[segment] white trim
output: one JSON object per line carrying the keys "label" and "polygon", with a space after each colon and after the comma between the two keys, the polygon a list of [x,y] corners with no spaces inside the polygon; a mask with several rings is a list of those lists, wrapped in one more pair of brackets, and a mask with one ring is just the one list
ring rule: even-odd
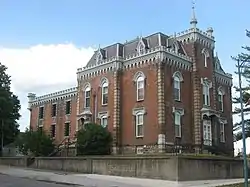
{"label": "white trim", "polygon": [[218,92],[218,104],[220,105],[219,108],[220,106],[219,110],[221,111],[224,111],[224,95],[220,89]]}
{"label": "white trim", "polygon": [[134,116],[138,114],[139,113],[143,113],[145,116],[146,112],[146,109],[143,107],[139,108],[134,108],[132,111],[132,115]]}
{"label": "white trim", "polygon": [[[144,42],[143,43],[143,38],[141,37],[140,36],[139,41],[137,45],[136,51],[137,49],[137,51],[140,55],[145,53],[146,49],[146,46]],[[142,50],[139,49],[143,48],[142,49]]]}
{"label": "white trim", "polygon": [[134,75],[133,77],[133,81],[136,82],[139,77],[143,77],[144,81],[146,78],[145,74],[141,71],[137,71]]}
{"label": "white trim", "polygon": [[220,142],[226,143],[225,142],[225,124],[224,123],[220,123]]}
{"label": "white trim", "polygon": [[99,112],[98,115],[98,117],[96,118],[100,119],[104,116],[110,117],[109,112],[110,111],[102,111],[104,112]]}
{"label": "white trim", "polygon": [[[90,84],[87,84],[84,89],[84,108],[90,108],[91,104],[91,102],[90,103],[89,101],[89,106],[86,106],[87,102],[85,101],[88,99],[91,101],[91,88]],[[89,96],[87,98],[87,94],[85,93],[89,92]]]}
{"label": "white trim", "polygon": [[[105,77],[103,77],[100,82],[101,84],[100,83],[101,91],[101,102],[102,106],[104,106],[108,105],[108,101],[107,103],[104,103],[104,93],[105,95],[106,93],[108,98],[109,94],[109,82],[107,78]],[[107,88],[107,90],[103,90],[105,89],[103,88]],[[105,93],[103,92],[105,91]]]}
{"label": "white trim", "polygon": [[207,120],[203,119],[203,144],[205,145],[212,146],[212,127],[211,120]]}
{"label": "white trim", "polygon": [[182,83],[184,80],[184,79],[181,72],[177,71],[176,70],[173,74],[172,78],[173,76],[173,78],[178,77]]}
{"label": "white trim", "polygon": [[207,62],[207,58],[210,56],[208,50],[205,48],[202,49],[202,53],[204,56],[204,67],[207,67],[208,66]]}
{"label": "white trim", "polygon": [[[181,119],[184,114],[184,109],[180,108],[172,107],[172,112],[174,115],[174,127],[175,137],[181,137],[182,135],[182,124],[181,120],[182,121]],[[176,136],[176,126],[178,125],[179,127],[179,134],[180,135]],[[176,115],[179,115],[179,124],[177,124],[176,123]]]}
{"label": "white trim", "polygon": [[[107,115],[103,115],[100,119],[100,125],[105,128],[106,127],[108,126],[108,116]],[[106,124],[104,127],[104,120],[106,120]]]}
{"label": "white trim", "polygon": [[[135,132],[136,138],[139,138],[144,136],[144,113],[142,112],[137,112],[135,116]],[[142,134],[139,134],[139,127],[143,128],[142,129],[142,133],[141,131]]]}

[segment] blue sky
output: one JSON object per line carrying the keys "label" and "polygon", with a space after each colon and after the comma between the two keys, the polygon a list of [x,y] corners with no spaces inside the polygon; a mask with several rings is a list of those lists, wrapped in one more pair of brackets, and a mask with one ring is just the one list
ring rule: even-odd
{"label": "blue sky", "polygon": [[[24,0],[20,1],[12,0],[2,0],[0,4],[0,21],[1,25],[0,34],[0,44],[9,47],[24,47],[41,43],[46,44],[68,42],[72,42],[78,46],[93,46],[101,44],[102,46],[119,41],[124,41],[135,37],[141,34],[146,35],[155,32],[160,31],[171,34],[181,31],[189,27],[189,22],[191,14],[191,0],[153,0],[128,0],[124,1],[110,0],[93,0],[89,1],[85,0]],[[244,34],[244,30],[249,27],[248,23],[250,16],[247,12],[250,5],[250,1],[246,0],[241,0],[240,4],[234,0],[221,1],[215,0],[206,1],[196,0],[196,11],[198,22],[198,27],[204,29],[211,25],[214,29],[217,43],[216,48],[224,61],[229,61],[229,56],[238,52],[241,45],[245,43],[246,38]]]}
{"label": "blue sky", "polygon": [[[171,35],[175,32],[180,32],[190,27],[192,0],[90,0],[24,0],[20,1],[14,0],[0,0],[0,61],[9,67],[9,72],[13,80],[13,88],[20,98],[22,106],[22,118],[20,121],[22,131],[29,123],[29,112],[26,110],[27,106],[27,100],[26,96],[28,92],[34,92],[39,95],[76,85],[76,68],[84,66],[98,45],[104,46],[117,42],[124,42],[140,35],[147,35],[156,32],[161,32]],[[216,44],[216,50],[223,66],[227,72],[232,73],[235,71],[235,63],[231,60],[230,56],[242,51],[241,46],[246,44],[250,45],[249,41],[245,35],[245,30],[250,28],[249,22],[250,18],[249,10],[250,4],[250,0],[212,0],[208,1],[196,0],[195,10],[199,28],[205,31],[209,27],[213,27]]]}

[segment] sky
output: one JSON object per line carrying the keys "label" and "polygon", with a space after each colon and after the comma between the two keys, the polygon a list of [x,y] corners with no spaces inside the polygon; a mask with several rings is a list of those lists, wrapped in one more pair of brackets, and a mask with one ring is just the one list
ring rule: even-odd
{"label": "sky", "polygon": [[[20,128],[22,131],[29,125],[29,112],[27,109],[27,92],[34,92],[39,95],[56,91],[76,85],[76,69],[85,65],[95,50],[99,45],[102,47],[118,42],[124,42],[141,35],[145,36],[159,31],[170,35],[188,29],[190,26],[192,0],[123,0],[119,1],[115,0],[42,0],[24,0],[20,1],[12,0],[0,0],[0,61],[8,67],[8,72],[12,77],[12,89],[18,96],[22,104],[20,124]],[[235,70],[235,62],[229,57],[243,51],[241,47],[250,43],[245,34],[245,30],[250,28],[249,21],[250,15],[248,9],[250,6],[250,0],[244,0],[239,1],[231,0],[212,0],[208,1],[196,0],[195,9],[199,28],[205,31],[209,27],[213,27],[216,44],[215,52],[217,51],[223,67],[225,71],[233,74]],[[241,142],[237,142],[236,148],[241,148]],[[237,79],[234,79],[234,84],[237,84]]]}

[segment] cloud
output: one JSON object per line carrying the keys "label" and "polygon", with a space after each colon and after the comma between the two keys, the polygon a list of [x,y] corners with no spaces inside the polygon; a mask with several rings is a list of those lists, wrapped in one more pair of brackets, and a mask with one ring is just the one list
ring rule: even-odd
{"label": "cloud", "polygon": [[27,48],[8,48],[0,47],[0,60],[2,64],[6,65],[8,69],[7,73],[11,76],[12,82],[12,89],[18,96],[20,100],[22,107],[21,111],[22,117],[20,120],[20,129],[23,130],[28,126],[29,122],[29,112],[27,109],[27,92],[33,92],[39,95],[56,91],[70,87],[76,85],[76,72],[77,68],[85,66],[87,62],[90,58],[94,52],[94,48],[90,47],[86,48],[79,48],[72,44],[53,44],[51,45],[38,45]]}

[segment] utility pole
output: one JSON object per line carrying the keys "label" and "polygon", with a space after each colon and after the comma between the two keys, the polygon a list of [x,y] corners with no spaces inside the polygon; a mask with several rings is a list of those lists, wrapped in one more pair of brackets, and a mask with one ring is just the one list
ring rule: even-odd
{"label": "utility pole", "polygon": [[244,64],[247,61],[244,61],[240,63],[240,61],[241,60],[237,59],[238,76],[239,80],[239,84],[240,98],[240,105],[241,115],[242,131],[243,150],[244,170],[244,187],[248,187],[248,167],[246,151],[246,144],[245,127],[243,105],[243,99],[242,84],[241,73],[241,69]]}

